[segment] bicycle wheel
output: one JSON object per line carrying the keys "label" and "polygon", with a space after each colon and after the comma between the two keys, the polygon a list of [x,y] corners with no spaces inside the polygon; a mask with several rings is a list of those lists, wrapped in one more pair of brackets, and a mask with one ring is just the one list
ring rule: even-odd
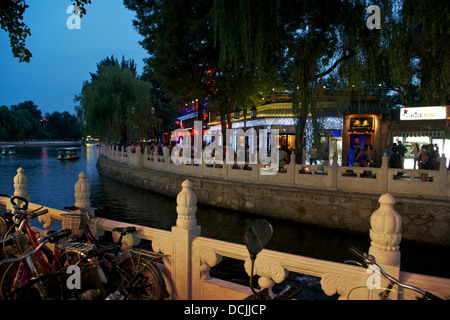
{"label": "bicycle wheel", "polygon": [[9,298],[9,294],[12,288],[13,282],[15,277],[17,273],[19,263],[11,263],[9,264],[0,266],[1,277],[0,278],[0,299],[2,300],[6,300]]}
{"label": "bicycle wheel", "polygon": [[138,255],[134,255],[122,263],[121,268],[125,273],[125,282],[124,287],[128,285],[128,284],[139,272],[143,274],[144,280],[135,286],[133,292],[128,295],[127,299],[132,300],[162,300],[168,296],[163,277],[158,267],[154,263],[144,256]]}
{"label": "bicycle wheel", "polygon": [[64,293],[64,299],[81,299],[83,293],[93,290],[97,291],[99,295],[95,298],[101,299],[105,299],[106,295],[105,289],[99,276],[98,269],[96,261],[86,261],[83,263],[79,263],[80,258],[77,253],[71,252],[65,252],[60,255],[58,260],[60,265],[63,270],[72,265],[77,265],[80,269],[80,281],[79,288],[66,282]]}
{"label": "bicycle wheel", "polygon": [[[0,279],[0,300],[41,300],[42,298],[37,288],[30,282],[31,278],[28,275],[26,280],[17,287],[14,287],[14,280],[17,275],[18,267],[19,269],[19,262],[15,262],[7,265],[1,270],[2,272]],[[63,286],[58,276],[51,276],[46,278],[42,278],[41,283],[45,291],[45,299],[52,300],[61,300],[62,298]],[[37,266],[38,270],[39,266]]]}

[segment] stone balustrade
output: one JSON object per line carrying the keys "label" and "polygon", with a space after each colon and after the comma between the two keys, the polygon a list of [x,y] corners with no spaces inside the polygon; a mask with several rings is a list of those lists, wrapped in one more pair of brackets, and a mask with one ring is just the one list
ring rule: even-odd
{"label": "stone balustrade", "polygon": [[[139,244],[140,239],[152,240],[152,247],[155,252],[161,252],[166,255],[161,265],[165,279],[171,293],[171,299],[183,300],[242,299],[251,293],[248,287],[211,277],[209,272],[210,268],[220,264],[224,256],[244,262],[246,273],[250,273],[250,264],[249,255],[244,245],[202,237],[201,228],[196,221],[197,198],[192,189],[192,182],[185,180],[177,197],[177,224],[169,231],[109,220],[104,218],[94,217],[93,226],[96,230],[110,231],[117,226],[135,226],[138,231],[124,240],[128,246]],[[258,282],[261,287],[271,289],[275,283],[281,283],[290,272],[310,275],[322,278],[320,284],[326,295],[338,294],[340,299],[364,299],[375,300],[379,298],[373,290],[369,289],[373,275],[361,267],[311,258],[264,249],[256,258],[254,272],[259,278]],[[395,198],[387,193],[380,196],[378,209],[374,211],[370,218],[370,237],[372,241],[368,252],[375,255],[378,262],[388,273],[400,279],[445,298],[450,298],[450,279],[408,273],[400,271],[400,248],[402,219],[395,209]],[[83,204],[94,212],[89,203],[90,188],[84,174],[80,172],[79,179],[74,188],[75,204]],[[47,208],[50,213],[39,217],[40,222],[44,223],[45,231],[50,231],[66,211]],[[28,180],[23,170],[19,169],[14,181],[15,191],[26,195]],[[415,299],[412,291],[392,293],[391,299]],[[0,197],[0,204],[9,207],[9,198]],[[385,288],[386,282],[379,278],[375,283]],[[30,210],[40,207],[40,205],[29,203]]]}
{"label": "stone balustrade", "polygon": [[186,175],[186,176],[215,178],[223,180],[273,185],[274,186],[292,186],[302,188],[372,194],[390,193],[394,195],[446,200],[450,199],[450,173],[447,169],[445,154],[440,159],[440,170],[424,170],[394,169],[388,167],[388,157],[383,155],[381,167],[354,167],[338,166],[336,154],[332,166],[292,164],[284,165],[285,170],[274,175],[265,175],[260,173],[265,169],[263,164],[254,164],[247,166],[239,164],[208,165],[203,161],[199,165],[174,164],[169,157],[165,157],[140,151],[140,147],[136,147],[136,152],[132,152],[130,147],[124,151],[114,150],[114,146],[106,145],[103,151],[103,156],[113,161],[130,166]]}

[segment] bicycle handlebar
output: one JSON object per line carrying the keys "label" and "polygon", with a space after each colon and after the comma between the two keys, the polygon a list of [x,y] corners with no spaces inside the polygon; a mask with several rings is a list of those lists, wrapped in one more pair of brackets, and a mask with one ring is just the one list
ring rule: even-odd
{"label": "bicycle handlebar", "polygon": [[86,209],[81,207],[73,206],[64,206],[63,209],[68,210],[74,211],[79,210],[83,212],[84,213],[89,213],[90,209],[96,210],[101,209],[103,209],[103,207],[101,207],[95,208],[91,207],[88,209]]}
{"label": "bicycle handlebar", "polygon": [[78,210],[86,212],[87,210],[83,208],[74,206],[67,206],[63,207],[65,210],[69,210],[73,211]]}
{"label": "bicycle handlebar", "polygon": [[366,268],[371,265],[378,269],[381,275],[391,283],[396,284],[400,287],[412,290],[417,292],[423,295],[423,299],[440,300],[443,299],[427,291],[421,289],[415,286],[404,283],[395,278],[387,273],[381,266],[377,264],[374,256],[366,253],[364,253],[355,247],[350,245],[349,251],[356,256],[361,259],[364,267]]}
{"label": "bicycle handlebar", "polygon": [[14,201],[17,199],[23,201],[25,203],[22,208],[22,210],[28,210],[28,206],[29,202],[28,200],[20,196],[12,196],[10,200],[11,204],[15,207],[18,207],[20,209],[18,204]]}
{"label": "bicycle handlebar", "polygon": [[9,241],[16,237],[22,230],[25,224],[28,220],[31,220],[41,215],[48,213],[48,209],[44,209],[44,210],[32,213],[24,216],[20,216],[21,221],[19,226],[17,230],[6,238],[4,239],[0,239],[0,243],[4,243]]}
{"label": "bicycle handlebar", "polygon": [[73,232],[69,229],[61,229],[53,234],[41,237],[38,241],[38,245],[35,249],[16,258],[11,258],[0,261],[0,265],[7,263],[11,263],[18,262],[34,254],[40,250],[47,242],[53,243],[65,237],[67,237]]}

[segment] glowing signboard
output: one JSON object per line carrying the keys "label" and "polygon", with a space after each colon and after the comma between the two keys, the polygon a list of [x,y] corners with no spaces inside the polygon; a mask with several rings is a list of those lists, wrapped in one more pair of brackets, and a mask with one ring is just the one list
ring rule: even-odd
{"label": "glowing signboard", "polygon": [[447,111],[445,106],[431,106],[429,107],[413,107],[409,108],[405,107],[400,109],[400,120],[435,120],[446,119],[447,115]]}

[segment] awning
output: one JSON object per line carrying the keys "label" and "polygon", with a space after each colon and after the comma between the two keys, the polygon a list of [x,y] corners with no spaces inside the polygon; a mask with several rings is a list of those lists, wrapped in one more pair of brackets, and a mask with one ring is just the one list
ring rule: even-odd
{"label": "awning", "polygon": [[176,119],[180,120],[186,120],[191,118],[198,117],[198,112],[192,112],[194,113],[189,113],[181,116]]}
{"label": "awning", "polygon": [[407,137],[424,137],[441,138],[445,138],[445,131],[443,130],[419,130],[415,131],[409,131],[395,132],[394,131],[393,136]]}

